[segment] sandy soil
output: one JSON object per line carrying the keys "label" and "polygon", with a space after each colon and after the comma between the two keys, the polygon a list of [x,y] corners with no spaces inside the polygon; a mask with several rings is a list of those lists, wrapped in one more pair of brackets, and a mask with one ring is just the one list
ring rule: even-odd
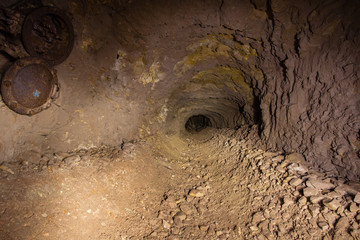
{"label": "sandy soil", "polygon": [[360,239],[358,224],[360,219],[359,209],[360,195],[357,190],[357,184],[313,171],[297,154],[286,155],[260,150],[261,144],[255,136],[256,129],[226,130],[206,129],[198,134],[179,137],[161,135],[153,136],[138,142],[125,142],[116,147],[104,146],[99,148],[83,149],[65,153],[52,153],[44,154],[41,159],[30,158],[0,165],[0,239],[50,239],[83,240],[152,239]]}

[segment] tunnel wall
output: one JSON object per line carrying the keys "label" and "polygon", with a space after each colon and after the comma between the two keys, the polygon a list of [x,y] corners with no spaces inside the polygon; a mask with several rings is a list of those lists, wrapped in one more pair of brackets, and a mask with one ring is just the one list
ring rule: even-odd
{"label": "tunnel wall", "polygon": [[[234,114],[235,104],[226,105],[230,102],[238,103],[240,115],[234,124],[224,124],[220,127],[234,127],[239,124],[258,125],[260,135],[269,148],[305,154],[306,160],[330,174],[345,176],[351,179],[359,179],[359,116],[359,24],[356,18],[359,14],[359,1],[265,1],[260,0],[244,1],[227,0],[179,1],[43,1],[47,4],[53,4],[69,12],[73,22],[76,34],[75,48],[67,61],[56,67],[61,88],[60,97],[51,108],[31,117],[21,116],[11,112],[2,102],[0,110],[1,124],[0,150],[4,161],[11,161],[28,152],[41,154],[45,152],[63,151],[105,144],[117,145],[124,140],[139,139],[163,130],[168,134],[178,134],[189,116],[199,114],[199,109],[209,112],[206,99],[218,100],[224,104],[213,105],[211,111],[220,113],[226,120],[238,115]],[[2,66],[3,71],[10,63],[4,59]],[[197,100],[193,103],[187,100],[190,96]]]}

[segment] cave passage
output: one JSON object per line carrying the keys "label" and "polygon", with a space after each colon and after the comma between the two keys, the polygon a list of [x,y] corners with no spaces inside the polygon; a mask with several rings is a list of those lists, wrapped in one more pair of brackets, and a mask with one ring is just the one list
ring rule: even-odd
{"label": "cave passage", "polygon": [[0,239],[116,240],[123,239],[244,239],[248,240],[277,239],[360,239],[360,21],[360,0],[321,1],[231,0],[174,1],[158,0],[71,0],[0,0]]}
{"label": "cave passage", "polygon": [[210,120],[207,116],[201,115],[192,115],[187,121],[185,125],[185,129],[191,132],[194,131],[198,132],[208,127],[211,127],[212,125]]}

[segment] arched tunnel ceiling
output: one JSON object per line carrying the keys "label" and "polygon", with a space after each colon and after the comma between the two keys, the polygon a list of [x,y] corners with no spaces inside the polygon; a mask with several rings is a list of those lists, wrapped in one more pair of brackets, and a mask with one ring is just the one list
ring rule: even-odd
{"label": "arched tunnel ceiling", "polygon": [[[193,115],[206,115],[212,122],[213,126],[235,128],[244,124],[257,125],[260,134],[268,148],[304,154],[307,161],[331,174],[345,176],[351,179],[359,179],[360,122],[359,73],[359,1],[237,1],[233,0],[173,1],[80,1],[42,1],[66,10],[72,18],[76,37],[75,48],[67,61],[57,67],[60,86],[60,97],[51,108],[30,118],[13,113],[2,103],[0,110],[2,135],[0,139],[0,151],[6,161],[22,158],[31,152],[38,154],[54,151],[65,151],[104,144],[115,145],[125,140],[142,138],[162,131],[167,134],[175,135],[185,131],[185,123]],[[4,57],[2,70],[10,64]]]}

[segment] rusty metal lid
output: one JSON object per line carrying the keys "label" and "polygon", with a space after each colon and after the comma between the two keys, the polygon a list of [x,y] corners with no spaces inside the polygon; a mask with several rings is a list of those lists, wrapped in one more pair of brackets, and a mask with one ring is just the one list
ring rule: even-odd
{"label": "rusty metal lid", "polygon": [[31,116],[49,107],[52,100],[58,96],[59,87],[55,70],[52,69],[49,64],[42,59],[35,57],[27,57],[16,61],[5,73],[1,83],[1,92],[3,100],[10,109],[20,114]]}
{"label": "rusty metal lid", "polygon": [[41,57],[53,66],[62,63],[70,54],[74,44],[74,32],[72,24],[68,16],[61,9],[53,7],[43,7],[36,9],[27,16],[24,22],[22,30],[22,38],[25,49],[32,56]]}

